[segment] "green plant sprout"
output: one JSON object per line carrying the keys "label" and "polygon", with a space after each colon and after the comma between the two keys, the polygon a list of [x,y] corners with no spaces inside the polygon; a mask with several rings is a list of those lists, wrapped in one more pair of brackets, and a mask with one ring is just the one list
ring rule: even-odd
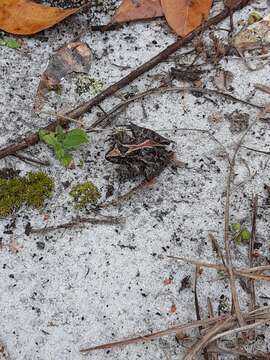
{"label": "green plant sprout", "polygon": [[82,129],[77,128],[69,131],[64,131],[62,127],[58,125],[56,128],[55,132],[53,132],[42,130],[39,131],[39,135],[40,139],[48,145],[53,148],[56,158],[60,161],[62,165],[69,169],[73,161],[73,157],[69,153],[69,151],[77,148],[83,144],[88,143],[89,139],[87,133]]}
{"label": "green plant sprout", "polygon": [[0,38],[0,46],[5,46],[11,49],[17,49],[21,47],[21,46],[15,39],[9,38]]}
{"label": "green plant sprout", "polygon": [[69,193],[73,198],[73,200],[75,204],[75,208],[79,209],[83,209],[84,208],[89,204],[96,203],[97,201],[100,197],[100,193],[97,188],[92,182],[88,181],[87,182],[75,184],[71,189],[70,193]]}
{"label": "green plant sprout", "polygon": [[237,244],[241,244],[242,242],[246,242],[250,240],[251,236],[251,232],[246,228],[242,228],[240,223],[233,223],[231,226],[232,232],[233,230],[234,238],[234,239]]}

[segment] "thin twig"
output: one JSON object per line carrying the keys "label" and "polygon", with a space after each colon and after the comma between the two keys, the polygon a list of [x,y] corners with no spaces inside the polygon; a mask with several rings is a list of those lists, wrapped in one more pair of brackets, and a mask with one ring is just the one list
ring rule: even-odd
{"label": "thin twig", "polygon": [[125,100],[118,104],[106,114],[95,121],[88,130],[89,131],[96,128],[96,127],[101,126],[105,127],[109,125],[111,121],[110,120],[116,113],[130,104],[138,100],[150,95],[158,93],[158,94],[170,92],[185,92],[198,93],[212,95],[217,95],[228,99],[234,101],[241,103],[245,105],[251,106],[255,108],[261,109],[264,107],[259,105],[240,98],[234,96],[229,93],[224,92],[213,89],[192,87],[179,87],[173,86],[175,87],[160,87],[149,89],[130,98]]}
{"label": "thin twig", "polygon": [[31,163],[43,166],[49,166],[50,164],[49,160],[43,161],[39,159],[35,158],[20,154],[17,153],[13,155],[15,157],[27,163]]}
{"label": "thin twig", "polygon": [[81,126],[83,126],[84,125],[82,121],[72,118],[71,117],[64,114],[59,113],[55,112],[46,111],[42,110],[43,111],[39,111],[39,114],[44,114],[58,118],[62,118],[62,119],[70,121],[68,122],[73,122]]}
{"label": "thin twig", "polygon": [[260,153],[267,155],[270,155],[270,152],[269,151],[265,151],[252,148],[245,146],[242,145],[241,147],[246,149],[252,151]]}
{"label": "thin twig", "polygon": [[105,202],[99,205],[99,208],[107,208],[111,206],[115,206],[118,205],[124,201],[125,201],[129,200],[132,196],[140,190],[146,187],[147,186],[149,186],[147,182],[146,181],[142,181],[142,182],[132,188],[127,192],[126,193],[119,196],[117,198],[110,201]]}
{"label": "thin twig", "polygon": [[125,221],[124,220],[123,218],[115,217],[107,216],[109,217],[99,218],[79,218],[76,220],[54,226],[48,226],[41,228],[30,228],[29,230],[29,234],[33,234],[46,233],[52,231],[54,231],[60,229],[69,229],[81,227],[86,225],[87,224],[91,224],[96,225],[100,224],[115,225],[121,224]]}

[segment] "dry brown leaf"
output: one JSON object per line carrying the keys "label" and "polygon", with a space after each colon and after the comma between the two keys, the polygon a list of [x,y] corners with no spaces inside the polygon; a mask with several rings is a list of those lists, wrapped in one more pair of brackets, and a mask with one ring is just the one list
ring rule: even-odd
{"label": "dry brown leaf", "polygon": [[183,37],[191,32],[198,27],[201,23],[207,19],[212,5],[213,0],[161,0],[161,4],[167,21],[170,27],[179,35]]}
{"label": "dry brown leaf", "polygon": [[72,14],[76,13],[80,8],[65,9],[37,4],[29,0],[0,0],[0,29],[12,34],[23,35],[30,35],[51,27]]}
{"label": "dry brown leaf", "polygon": [[61,80],[69,74],[73,72],[80,73],[88,73],[90,69],[91,65],[92,52],[87,44],[79,41],[73,41],[59,48],[57,52],[52,55],[49,61],[48,65],[46,69],[42,75],[38,88],[34,105],[34,111],[38,111],[42,108],[45,101],[45,98],[49,91],[54,90],[58,91]]}
{"label": "dry brown leaf", "polygon": [[163,11],[159,0],[123,0],[120,6],[113,17],[113,23],[119,23],[137,20],[148,19],[163,16]]}
{"label": "dry brown leaf", "polygon": [[236,48],[244,50],[248,49],[252,49],[264,46],[265,45],[269,45],[270,41],[270,14],[269,14],[261,20],[249,26],[235,35],[233,39],[233,44]]}

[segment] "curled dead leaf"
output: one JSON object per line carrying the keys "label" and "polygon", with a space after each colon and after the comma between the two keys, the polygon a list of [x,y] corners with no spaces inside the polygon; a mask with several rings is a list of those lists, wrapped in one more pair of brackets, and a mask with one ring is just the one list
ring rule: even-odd
{"label": "curled dead leaf", "polygon": [[113,22],[118,23],[127,22],[136,20],[149,19],[157,17],[163,16],[163,11],[161,5],[160,0],[123,0],[120,6],[113,17]]}
{"label": "curled dead leaf", "polygon": [[65,9],[37,4],[29,0],[0,0],[0,29],[12,34],[23,35],[30,35],[51,27],[71,15],[79,11],[80,8]]}
{"label": "curled dead leaf", "polygon": [[45,101],[45,98],[49,91],[58,89],[61,80],[69,74],[73,72],[80,73],[88,73],[91,66],[91,62],[92,52],[87,44],[79,41],[73,41],[59,48],[54,55],[52,55],[50,59],[46,70],[42,75],[38,88],[34,105],[34,111],[40,111]]}
{"label": "curled dead leaf", "polygon": [[233,39],[233,44],[236,48],[244,50],[249,49],[254,49],[265,45],[269,45],[270,41],[270,14],[269,14],[261,20],[249,26],[235,35]]}
{"label": "curled dead leaf", "polygon": [[170,27],[179,35],[183,37],[191,32],[198,27],[201,23],[207,19],[212,5],[213,0],[161,0],[161,5],[167,21]]}

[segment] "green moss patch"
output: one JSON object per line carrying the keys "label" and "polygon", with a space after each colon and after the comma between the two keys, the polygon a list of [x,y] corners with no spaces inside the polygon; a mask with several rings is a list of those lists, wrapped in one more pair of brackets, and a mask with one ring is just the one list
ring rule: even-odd
{"label": "green moss patch", "polygon": [[87,182],[77,184],[73,186],[70,192],[70,194],[73,198],[74,203],[76,208],[81,209],[85,208],[88,204],[96,203],[99,198],[100,198],[100,194],[96,186],[91,182],[87,181]]}
{"label": "green moss patch", "polygon": [[54,188],[54,184],[52,179],[46,173],[42,172],[29,172],[25,177],[21,177],[9,179],[5,179],[0,177],[0,217],[5,217],[11,214],[15,210],[21,206],[25,204],[37,208],[41,208],[44,204],[45,199],[51,197]]}

